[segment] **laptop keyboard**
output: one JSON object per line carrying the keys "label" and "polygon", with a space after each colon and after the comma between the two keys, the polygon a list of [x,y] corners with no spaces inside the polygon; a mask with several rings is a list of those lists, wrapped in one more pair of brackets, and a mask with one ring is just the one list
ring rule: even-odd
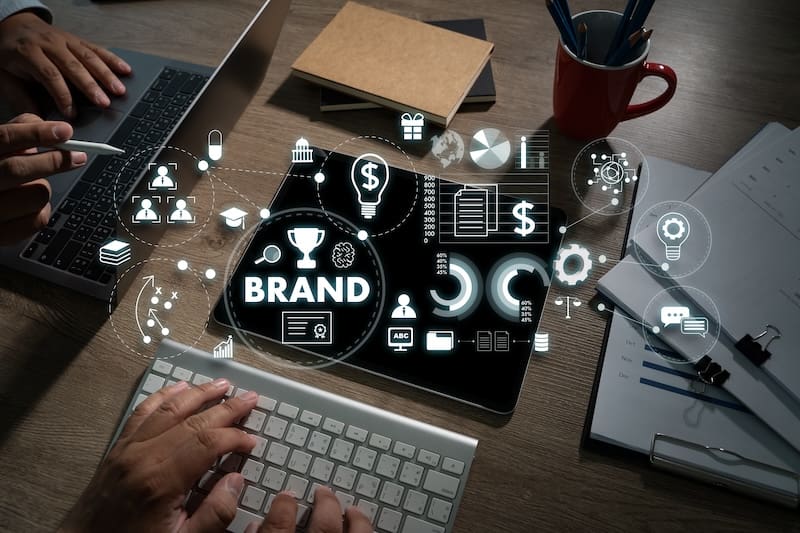
{"label": "laptop keyboard", "polygon": [[[138,103],[121,124],[108,142],[125,150],[126,154],[115,156],[98,155],[54,212],[47,227],[34,237],[21,256],[71,273],[105,285],[115,278],[116,268],[101,264],[96,258],[98,247],[115,235],[117,222],[113,198],[122,199],[127,197],[147,163],[144,159],[123,168],[129,155],[160,145],[197,95],[207,80],[208,76],[165,67]],[[117,190],[112,194],[113,186]]]}

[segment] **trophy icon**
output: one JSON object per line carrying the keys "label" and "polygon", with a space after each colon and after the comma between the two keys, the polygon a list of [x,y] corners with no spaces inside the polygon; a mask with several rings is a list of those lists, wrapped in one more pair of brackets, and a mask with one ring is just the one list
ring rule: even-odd
{"label": "trophy icon", "polygon": [[287,231],[287,233],[290,243],[302,253],[303,257],[297,261],[297,269],[316,269],[316,261],[309,256],[323,241],[325,237],[325,230],[315,227],[295,227]]}

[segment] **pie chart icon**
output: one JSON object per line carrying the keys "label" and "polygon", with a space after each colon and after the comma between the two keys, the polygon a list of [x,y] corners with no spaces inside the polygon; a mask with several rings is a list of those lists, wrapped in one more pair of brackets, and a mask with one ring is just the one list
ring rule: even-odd
{"label": "pie chart icon", "polygon": [[485,128],[476,132],[471,139],[469,155],[473,162],[480,167],[487,170],[494,170],[506,164],[511,154],[511,144],[507,137],[499,130],[492,128]]}

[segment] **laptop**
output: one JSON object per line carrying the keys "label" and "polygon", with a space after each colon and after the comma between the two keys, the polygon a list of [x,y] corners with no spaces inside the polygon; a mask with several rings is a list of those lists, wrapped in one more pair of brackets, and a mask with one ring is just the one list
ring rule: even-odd
{"label": "laptop", "polygon": [[[133,75],[126,79],[127,95],[113,99],[109,109],[84,106],[73,124],[74,138],[107,143],[125,149],[126,153],[118,156],[92,155],[84,167],[48,179],[52,189],[53,214],[48,226],[28,240],[13,246],[0,247],[0,264],[90,296],[111,302],[124,292],[125,287],[118,283],[123,273],[134,261],[148,257],[167,228],[177,231],[194,231],[183,222],[191,221],[188,207],[176,218],[164,212],[164,220],[176,224],[154,224],[155,216],[136,219],[143,206],[152,206],[145,214],[155,213],[157,207],[176,209],[191,201],[191,191],[203,175],[195,163],[208,156],[210,138],[225,139],[261,85],[273,54],[289,8],[290,0],[266,0],[217,69],[123,49],[113,50],[133,67]],[[150,174],[168,174],[178,170],[177,158],[184,154],[179,180],[164,176],[157,185],[181,185],[153,191]]]}

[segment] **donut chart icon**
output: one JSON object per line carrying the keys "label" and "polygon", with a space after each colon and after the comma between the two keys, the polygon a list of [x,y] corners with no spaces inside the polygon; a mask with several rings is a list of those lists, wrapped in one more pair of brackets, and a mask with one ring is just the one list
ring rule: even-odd
{"label": "donut chart icon", "polygon": [[494,128],[485,128],[476,132],[471,139],[469,155],[473,162],[478,166],[486,170],[494,170],[506,164],[510,157],[512,149],[510,140],[500,131]]}

